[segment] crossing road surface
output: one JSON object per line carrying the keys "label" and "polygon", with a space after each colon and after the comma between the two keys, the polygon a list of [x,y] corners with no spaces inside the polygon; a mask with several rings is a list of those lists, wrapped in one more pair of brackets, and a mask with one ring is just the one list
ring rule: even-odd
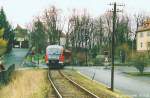
{"label": "crossing road surface", "polygon": [[[140,77],[142,78],[138,77],[139,78],[129,76],[117,70],[115,72],[115,85],[114,85],[116,89],[120,90],[123,93],[133,97],[134,98],[150,98],[150,78],[148,77]],[[95,72],[95,78],[94,78],[95,80],[103,83],[110,87],[110,77],[111,71],[108,69],[104,69],[104,67],[74,67],[74,69],[76,69],[82,73],[82,74],[86,75],[90,78],[92,78]]]}
{"label": "crossing road surface", "polygon": [[23,60],[25,56],[28,51],[28,49],[14,48],[13,49],[11,53],[6,55],[4,60],[5,64],[5,68],[8,68],[11,64],[15,64],[17,68],[18,67],[22,67],[20,65]]}

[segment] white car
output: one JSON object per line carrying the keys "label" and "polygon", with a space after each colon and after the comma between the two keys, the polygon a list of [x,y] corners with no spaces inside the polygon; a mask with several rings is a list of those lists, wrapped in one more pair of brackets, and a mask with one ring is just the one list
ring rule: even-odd
{"label": "white car", "polygon": [[19,45],[14,45],[15,48],[19,48]]}

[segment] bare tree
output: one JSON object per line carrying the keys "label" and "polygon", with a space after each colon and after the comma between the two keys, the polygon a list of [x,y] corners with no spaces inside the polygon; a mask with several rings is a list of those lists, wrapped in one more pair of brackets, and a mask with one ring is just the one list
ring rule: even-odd
{"label": "bare tree", "polygon": [[[98,51],[99,52],[100,52],[100,48],[104,45],[104,23],[102,19],[102,17],[98,17],[100,18],[95,19],[94,23],[94,27],[93,38],[93,46],[97,45]],[[95,44],[94,45],[94,43],[95,43]]]}
{"label": "bare tree", "polygon": [[43,18],[43,21],[45,25],[48,36],[48,41],[49,39],[50,44],[56,43],[57,42],[58,43],[60,38],[58,37],[60,37],[60,33],[61,33],[59,28],[58,27],[59,23],[58,14],[58,10],[54,7],[56,6],[53,6],[48,9],[46,9],[42,18]]}

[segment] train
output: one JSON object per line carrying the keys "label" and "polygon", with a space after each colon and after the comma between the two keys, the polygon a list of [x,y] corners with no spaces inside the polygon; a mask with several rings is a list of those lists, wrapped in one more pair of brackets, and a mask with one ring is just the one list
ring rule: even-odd
{"label": "train", "polygon": [[64,67],[65,65],[66,64],[70,62],[71,60],[71,51],[68,50],[63,47],[64,46],[58,45],[49,45],[48,47],[47,45],[45,59],[46,63],[49,67],[50,68],[55,69],[59,69]]}

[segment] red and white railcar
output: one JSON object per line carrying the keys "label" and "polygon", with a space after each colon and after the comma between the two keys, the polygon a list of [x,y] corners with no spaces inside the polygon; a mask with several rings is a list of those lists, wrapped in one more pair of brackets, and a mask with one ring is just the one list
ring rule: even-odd
{"label": "red and white railcar", "polygon": [[51,68],[63,68],[64,66],[64,58],[65,60],[64,54],[64,50],[63,46],[57,45],[49,45],[48,47],[47,45],[46,51],[45,60],[47,65]]}

